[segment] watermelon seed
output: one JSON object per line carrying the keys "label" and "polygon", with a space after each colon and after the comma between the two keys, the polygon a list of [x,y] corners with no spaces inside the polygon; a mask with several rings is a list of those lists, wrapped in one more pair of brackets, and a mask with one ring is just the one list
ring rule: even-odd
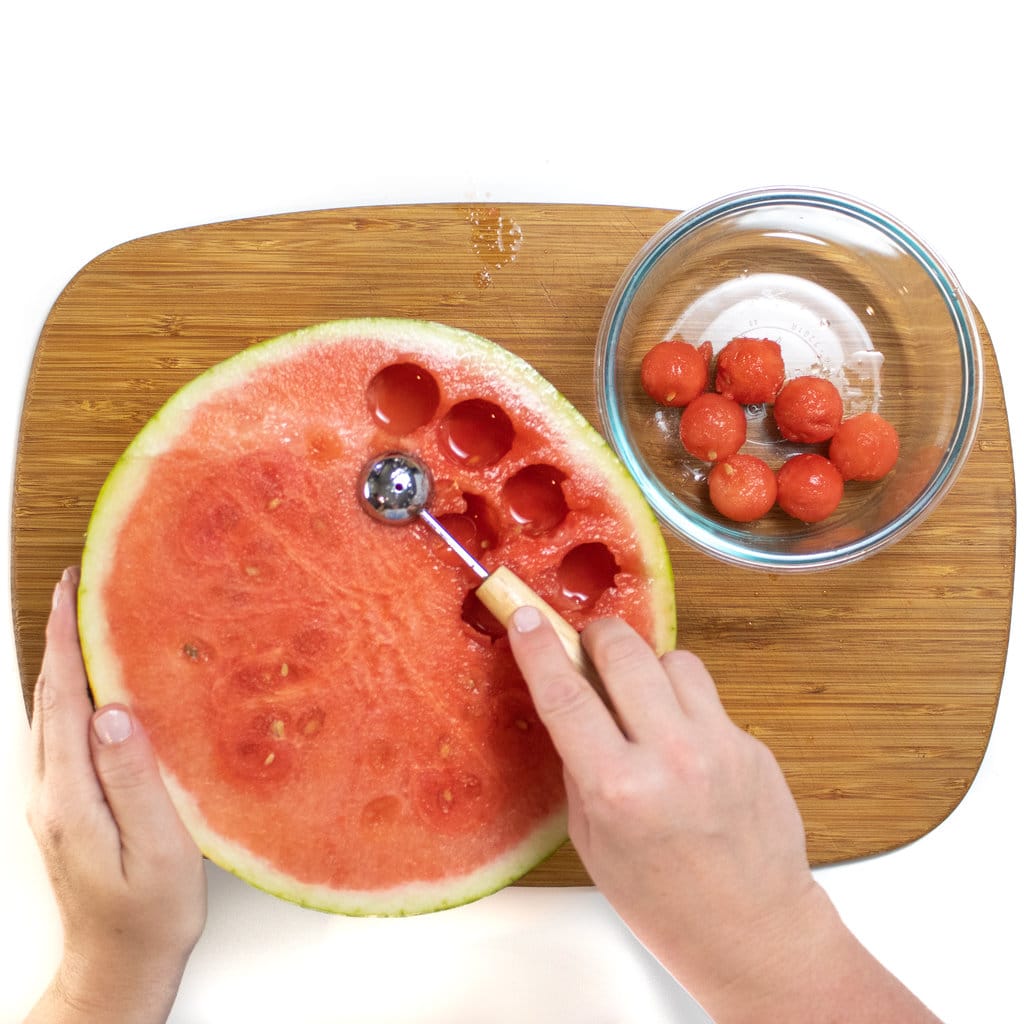
{"label": "watermelon seed", "polygon": [[446,813],[449,811],[450,807],[454,800],[454,796],[451,789],[445,789],[441,794],[442,803],[441,806],[442,810]]}
{"label": "watermelon seed", "polygon": [[245,572],[248,576],[253,577],[259,575],[259,571],[258,567],[254,566],[245,566]]}
{"label": "watermelon seed", "polygon": [[447,758],[451,756],[452,750],[450,742],[446,741],[442,741],[439,748],[439,753],[442,758]]}
{"label": "watermelon seed", "polygon": [[284,677],[288,676],[289,672],[289,667],[287,663],[282,663],[280,670],[280,676]]}
{"label": "watermelon seed", "polygon": [[318,730],[320,723],[316,718],[311,718],[305,725],[303,729],[303,733],[308,736],[310,736]]}
{"label": "watermelon seed", "polygon": [[185,643],[183,646],[182,651],[185,656],[194,661],[199,660],[199,649],[195,644],[189,643]]}
{"label": "watermelon seed", "polygon": [[[283,720],[277,719],[271,723],[270,732],[277,738],[283,738],[285,731],[285,726]],[[271,753],[271,758],[274,756]]]}
{"label": "watermelon seed", "polygon": [[275,752],[271,751],[264,760],[263,764],[268,767],[272,764],[276,757]]}
{"label": "watermelon seed", "polygon": [[267,508],[268,510],[272,511],[279,507],[282,503],[282,499],[278,497],[275,497],[268,503]]}
{"label": "watermelon seed", "polygon": [[515,720],[515,725],[518,730],[526,732],[529,728],[529,725],[527,721],[521,718]]}

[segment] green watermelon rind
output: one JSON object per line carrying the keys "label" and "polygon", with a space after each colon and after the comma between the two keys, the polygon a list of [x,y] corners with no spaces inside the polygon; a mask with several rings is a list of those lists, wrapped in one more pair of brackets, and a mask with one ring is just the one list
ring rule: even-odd
{"label": "green watermelon rind", "polygon": [[192,798],[171,777],[167,786],[180,815],[206,857],[223,869],[260,889],[287,901],[312,909],[355,917],[404,917],[450,909],[476,901],[514,883],[561,847],[567,838],[566,811],[558,812],[539,824],[527,839],[501,858],[458,878],[456,883],[451,880],[411,882],[388,890],[341,890],[299,882],[241,846],[208,829]]}
{"label": "green watermelon rind", "polygon": [[[560,426],[571,462],[593,467],[604,476],[629,515],[650,581],[654,647],[662,654],[676,643],[676,611],[672,565],[658,522],[633,479],[607,443],[578,410],[531,365],[507,349],[465,330],[429,321],[388,318],[361,318],[323,323],[259,342],[206,370],[172,395],[128,445],[100,490],[87,530],[83,553],[78,606],[79,630],[87,673],[97,705],[131,701],[110,642],[110,630],[99,595],[113,566],[118,528],[144,487],[150,460],[171,447],[187,430],[191,412],[219,391],[241,385],[256,368],[296,356],[308,347],[342,344],[369,337],[392,344],[406,356],[420,353],[450,362],[454,351],[475,378],[489,381],[499,402],[503,389],[519,404]],[[383,891],[341,891],[300,882],[208,827],[195,802],[166,768],[160,769],[180,815],[203,853],[213,862],[259,888],[301,905],[355,916],[368,915],[400,916],[439,910],[471,902],[511,884],[555,851],[567,839],[564,811],[538,823],[532,834],[501,858],[461,877],[410,883]]]}

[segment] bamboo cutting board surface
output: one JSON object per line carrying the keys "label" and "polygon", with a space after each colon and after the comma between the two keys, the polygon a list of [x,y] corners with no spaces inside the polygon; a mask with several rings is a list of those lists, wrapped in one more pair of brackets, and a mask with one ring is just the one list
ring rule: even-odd
{"label": "bamboo cutting board surface", "polygon": [[[52,589],[64,565],[77,563],[89,514],[102,482],[128,442],[172,392],[212,364],[259,340],[316,322],[366,314],[426,318],[466,328],[504,345],[532,363],[598,426],[592,382],[593,348],[605,302],[632,255],[675,211],[605,206],[507,205],[500,208],[444,204],[333,210],[216,224],[146,237],[114,248],[84,267],[56,301],[41,334],[27,389],[15,474],[12,578],[14,619],[23,693],[29,707]],[[822,864],[885,851],[922,836],[953,810],[973,780],[986,747],[1000,690],[1008,640],[1015,536],[1013,476],[1005,403],[990,340],[985,334],[985,408],[974,453],[945,503],[912,535],[881,555],[829,573],[782,575],[748,572],[718,563],[669,538],[676,573],[680,642],[705,658],[734,720],[770,745],[779,759],[805,818],[811,862]],[[585,884],[589,879],[569,845],[523,880],[540,885]]]}

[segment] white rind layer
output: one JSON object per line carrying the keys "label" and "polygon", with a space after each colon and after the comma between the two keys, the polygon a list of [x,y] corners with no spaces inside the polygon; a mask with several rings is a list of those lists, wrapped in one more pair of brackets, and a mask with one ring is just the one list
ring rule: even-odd
{"label": "white rind layer", "polygon": [[516,881],[562,845],[567,836],[566,815],[563,810],[540,822],[525,841],[480,869],[457,877],[448,876],[437,881],[417,881],[387,889],[375,890],[339,889],[298,881],[238,844],[209,829],[190,795],[165,773],[169,791],[183,821],[205,856],[221,867],[257,887],[288,901],[317,910],[354,916],[410,916],[453,908],[478,900]]}

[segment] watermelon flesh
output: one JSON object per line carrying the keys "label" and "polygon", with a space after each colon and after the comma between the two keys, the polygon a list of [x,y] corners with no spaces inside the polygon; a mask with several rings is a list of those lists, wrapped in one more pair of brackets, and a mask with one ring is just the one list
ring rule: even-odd
{"label": "watermelon flesh", "polygon": [[515,880],[565,841],[565,798],[560,763],[512,658],[504,632],[475,596],[476,579],[424,525],[392,526],[370,519],[357,500],[358,476],[369,459],[400,446],[429,464],[436,482],[430,511],[489,568],[506,564],[577,627],[603,615],[621,615],[662,651],[674,643],[675,615],[671,569],[659,529],[628,475],[586,421],[528,365],[497,345],[449,327],[403,320],[361,320],[322,325],[255,346],[205,373],[172,397],[131,444],[99,493],[83,555],[78,615],[86,666],[97,703],[129,703],[151,737],[166,781],[186,824],[208,857],[256,885],[307,906],[353,914],[412,914],[468,902]]}

